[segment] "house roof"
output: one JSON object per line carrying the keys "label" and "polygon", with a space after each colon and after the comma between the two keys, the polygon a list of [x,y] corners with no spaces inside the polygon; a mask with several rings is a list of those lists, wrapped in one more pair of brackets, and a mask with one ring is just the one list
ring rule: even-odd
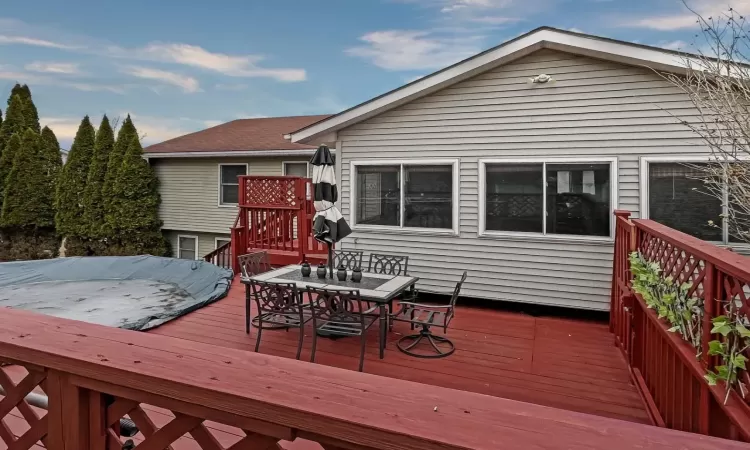
{"label": "house roof", "polygon": [[441,70],[353,107],[319,122],[310,124],[290,133],[289,138],[293,143],[309,143],[324,136],[331,141],[331,134],[338,130],[362,121],[481,73],[511,62],[538,50],[546,48],[632,65],[646,66],[656,70],[679,73],[685,71],[687,61],[697,61],[697,55],[655,47],[548,27],[540,27],[516,38]]}
{"label": "house roof", "polygon": [[298,116],[248,119],[239,119],[203,130],[178,137],[150,146],[144,149],[145,156],[150,158],[169,157],[230,156],[259,155],[267,153],[286,155],[298,153],[302,154],[314,151],[314,146],[298,143],[293,143],[283,137],[287,133],[330,117],[330,115],[315,115],[313,116]]}

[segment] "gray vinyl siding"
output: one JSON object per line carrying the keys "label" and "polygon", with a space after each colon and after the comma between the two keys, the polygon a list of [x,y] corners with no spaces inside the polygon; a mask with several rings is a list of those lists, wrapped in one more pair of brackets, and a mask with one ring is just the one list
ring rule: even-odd
{"label": "gray vinyl siding", "polygon": [[164,234],[171,246],[173,253],[173,257],[178,257],[178,242],[177,240],[179,235],[186,236],[194,236],[198,238],[198,253],[197,258],[201,259],[206,255],[215,249],[215,239],[218,238],[230,240],[230,234],[203,233],[184,230],[165,230]]}
{"label": "gray vinyl siding", "polygon": [[282,162],[307,161],[310,157],[266,157],[261,158],[156,158],[151,160],[160,182],[160,191],[162,202],[160,208],[160,217],[163,222],[162,228],[166,230],[185,230],[193,232],[228,234],[237,216],[237,207],[219,206],[219,164],[248,164],[248,175],[259,175],[278,176],[282,175]]}
{"label": "gray vinyl siding", "polygon": [[[632,211],[637,218],[639,207],[639,157],[677,155],[706,152],[700,141],[670,114],[689,120],[697,114],[687,97],[647,68],[627,66],[550,50],[541,50],[510,64],[492,70],[339,131],[339,166],[342,213],[350,220],[350,161],[379,159],[460,159],[459,236],[445,236],[397,232],[357,231],[341,245],[345,248],[355,248],[370,252],[388,252],[409,254],[410,273],[420,277],[420,286],[426,290],[451,290],[464,268],[470,272],[463,294],[475,297],[599,310],[608,310],[612,257],[612,242],[586,243],[535,238],[479,238],[479,183],[478,162],[480,158],[573,157],[616,157],[618,161],[618,208]],[[554,77],[555,84],[529,85],[526,80],[543,72]]]}

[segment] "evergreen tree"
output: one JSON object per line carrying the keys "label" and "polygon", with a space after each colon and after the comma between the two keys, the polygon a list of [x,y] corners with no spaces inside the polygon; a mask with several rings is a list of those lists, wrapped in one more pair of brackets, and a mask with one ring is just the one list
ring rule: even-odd
{"label": "evergreen tree", "polygon": [[20,133],[14,133],[7,142],[7,143],[0,158],[0,211],[2,208],[7,177],[12,168],[15,155],[20,151],[21,145],[21,137]]}
{"label": "evergreen tree", "polygon": [[[0,127],[0,153],[4,151],[4,146],[14,133],[21,133],[22,134],[25,129],[25,119],[23,109],[24,104],[22,98],[18,95],[13,95],[8,102],[8,107],[6,111],[5,119]],[[12,164],[13,160],[11,158],[8,163]],[[8,166],[8,171],[11,169]]]}
{"label": "evergreen tree", "polygon": [[[138,136],[137,131],[129,115],[128,115],[119,130],[115,144],[110,153],[107,165],[107,170],[103,187],[103,201],[105,209],[105,224],[116,223],[112,216],[113,188],[124,156],[133,138]],[[106,234],[113,237],[115,232],[111,227],[107,225]]]}
{"label": "evergreen tree", "polygon": [[103,223],[105,212],[103,200],[103,187],[107,171],[109,156],[115,144],[114,133],[105,114],[96,133],[94,150],[88,174],[87,182],[83,197],[84,211],[84,220],[88,229],[86,237],[92,240],[104,238],[103,231]]}
{"label": "evergreen tree", "polygon": [[134,136],[125,154],[113,188],[113,208],[111,218],[116,222],[107,224],[118,232],[118,238],[110,252],[115,251],[120,254],[149,254],[161,256],[166,253],[166,244],[160,229],[161,225],[158,215],[160,199],[158,191],[158,179],[153,169],[143,157],[143,150],[138,137]]}
{"label": "evergreen tree", "polygon": [[32,128],[35,132],[40,133],[40,127],[38,111],[33,101],[30,89],[26,84],[20,87],[20,97],[22,98],[24,105],[23,109],[25,122],[25,126],[28,128]]}
{"label": "evergreen tree", "polygon": [[45,163],[40,143],[40,136],[31,129],[26,129],[21,140],[20,150],[16,154],[12,169],[8,176],[4,196],[0,225],[4,228],[29,229],[54,227],[54,195],[49,187],[52,183],[50,175],[44,169]]}
{"label": "evergreen tree", "polygon": [[68,238],[85,236],[88,230],[83,219],[83,194],[85,190],[88,174],[93,152],[95,139],[95,130],[91,124],[88,115],[81,122],[69,152],[67,161],[58,180],[56,202],[56,223],[58,234]]}
{"label": "evergreen tree", "polygon": [[20,139],[16,133],[12,136],[9,145],[13,145],[17,140],[21,144],[16,154],[12,168],[7,178],[3,205],[0,214],[0,226],[8,241],[9,259],[35,259],[55,256],[58,246],[54,228],[54,191],[50,188],[53,184],[52,177],[45,169],[46,162],[39,135],[32,129],[28,128]]}
{"label": "evergreen tree", "polygon": [[43,170],[46,175],[49,182],[48,189],[54,193],[56,188],[57,183],[62,167],[62,157],[58,141],[54,133],[49,127],[45,126],[41,131],[40,142],[40,147],[43,163]]}
{"label": "evergreen tree", "polygon": [[13,96],[17,95],[22,98],[25,96],[24,92],[21,85],[17,82],[12,89],[7,101],[7,105],[10,106]]}

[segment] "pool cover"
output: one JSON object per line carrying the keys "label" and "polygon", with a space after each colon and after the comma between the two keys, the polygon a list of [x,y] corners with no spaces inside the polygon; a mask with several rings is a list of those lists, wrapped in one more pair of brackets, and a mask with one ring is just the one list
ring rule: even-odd
{"label": "pool cover", "polygon": [[231,271],[206,262],[149,256],[123,257],[72,257],[44,260],[0,263],[0,307],[9,307],[33,311],[53,316],[134,330],[148,330],[220,299],[228,292],[233,275]]}

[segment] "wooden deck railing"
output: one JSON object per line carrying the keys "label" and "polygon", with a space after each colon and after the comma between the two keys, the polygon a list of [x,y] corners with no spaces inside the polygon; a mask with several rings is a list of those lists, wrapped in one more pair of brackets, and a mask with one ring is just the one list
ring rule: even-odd
{"label": "wooden deck railing", "polygon": [[[279,442],[303,439],[319,443],[324,450],[396,449],[400,450],[588,448],[596,449],[655,448],[662,450],[692,448],[729,450],[743,448],[739,443],[443,388],[387,378],[288,359],[62,319],[16,310],[0,309],[0,359],[26,368],[23,375],[12,380],[13,366],[0,367],[0,383],[7,394],[0,401],[0,437],[10,449],[29,449],[39,440],[49,450],[120,450],[124,442],[111,427],[126,415],[136,423],[142,433],[133,438],[139,450],[200,448],[204,450],[279,449]],[[46,417],[26,404],[27,393],[41,390],[49,397]],[[16,406],[22,417],[9,416]],[[154,410],[163,411],[159,420],[154,419]]]}
{"label": "wooden deck railing", "polygon": [[227,242],[208,254],[204,256],[204,260],[220,267],[224,268],[233,269],[232,254],[232,247],[231,242]]}
{"label": "wooden deck railing", "polygon": [[[712,332],[712,319],[721,314],[728,302],[736,302],[745,317],[750,307],[747,294],[750,286],[750,259],[649,220],[630,220],[627,212],[619,211],[615,213],[616,229],[610,323],[616,342],[629,362],[634,380],[643,394],[655,424],[675,429],[750,442],[750,406],[735,389],[731,390],[725,405],[726,387],[721,383],[711,387],[704,376],[709,369],[714,370],[719,361],[709,356],[709,341],[723,339],[721,335]],[[700,359],[696,356],[697,351],[678,334],[667,331],[671,327],[648,307],[641,296],[633,292],[628,256],[637,250],[647,261],[658,263],[664,277],[672,277],[678,284],[689,283],[688,295],[702,298],[705,312],[701,326]]]}

